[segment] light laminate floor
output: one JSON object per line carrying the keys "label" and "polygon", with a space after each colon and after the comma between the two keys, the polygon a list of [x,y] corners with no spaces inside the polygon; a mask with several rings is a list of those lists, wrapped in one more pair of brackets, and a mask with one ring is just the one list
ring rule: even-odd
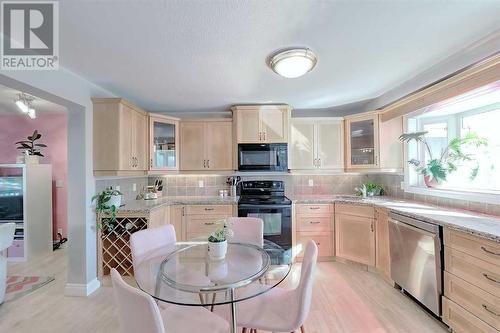
{"label": "light laminate floor", "polygon": [[[323,262],[318,265],[316,282],[311,311],[306,324],[306,332],[311,333],[332,333],[336,332],[361,333],[374,333],[395,332],[416,333],[429,332],[446,333],[446,328],[405,296],[387,284],[376,274],[368,271],[357,265],[334,262]],[[61,249],[50,256],[33,263],[25,263],[9,264],[9,275],[55,275],[56,280],[36,291],[18,300],[0,305],[0,332],[16,333],[21,332],[34,332],[109,333],[118,332],[118,325],[111,287],[102,287],[88,298],[72,297],[64,297],[64,290],[66,275],[66,249]],[[285,283],[290,286],[297,282],[299,274],[299,266],[297,266]]]}

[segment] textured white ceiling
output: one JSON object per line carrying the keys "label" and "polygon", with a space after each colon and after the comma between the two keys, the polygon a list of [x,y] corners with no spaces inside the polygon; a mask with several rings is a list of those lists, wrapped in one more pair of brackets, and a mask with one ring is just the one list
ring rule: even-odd
{"label": "textured white ceiling", "polygon": [[[223,110],[236,103],[284,102],[300,109],[324,108],[351,103],[376,97],[496,30],[500,28],[500,1],[427,1],[423,0],[393,1],[318,1],[308,0],[258,1],[210,0],[162,1],[90,1],[60,0],[60,57],[62,65],[95,83],[152,111],[184,111]],[[314,71],[298,79],[287,79],[279,77],[266,66],[266,58],[277,49],[292,46],[308,46],[318,55],[319,61]]]}

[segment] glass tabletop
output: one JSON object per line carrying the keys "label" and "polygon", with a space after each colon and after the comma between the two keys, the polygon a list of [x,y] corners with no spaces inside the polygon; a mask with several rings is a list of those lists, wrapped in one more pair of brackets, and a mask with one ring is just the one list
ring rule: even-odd
{"label": "glass tabletop", "polygon": [[218,305],[236,302],[257,296],[275,287],[285,279],[290,271],[292,265],[274,265],[277,256],[284,256],[279,250],[279,246],[266,240],[265,249],[250,244],[240,243],[229,243],[225,258],[220,260],[213,260],[208,256],[208,242],[181,242],[154,250],[146,254],[134,273],[139,288],[158,300],[174,304],[195,306]]}

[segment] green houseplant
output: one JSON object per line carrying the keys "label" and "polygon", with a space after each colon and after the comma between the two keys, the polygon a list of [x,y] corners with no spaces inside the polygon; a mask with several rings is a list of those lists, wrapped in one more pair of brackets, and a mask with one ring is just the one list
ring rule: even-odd
{"label": "green houseplant", "polygon": [[234,234],[230,227],[229,223],[225,220],[220,220],[215,223],[222,226],[222,228],[218,228],[216,231],[212,232],[208,238],[208,245],[209,257],[214,260],[219,260],[224,259],[227,252],[227,239],[232,237]]}
{"label": "green houseplant", "polygon": [[107,227],[105,228],[109,231],[113,230],[116,223],[116,214],[117,208],[119,208],[121,204],[121,198],[122,194],[120,191],[113,189],[110,187],[92,197],[92,202],[96,201],[95,211],[97,214],[102,213],[106,214],[101,220],[101,221],[96,224],[98,228]]}
{"label": "green houseplant", "polygon": [[44,144],[35,142],[43,136],[37,131],[39,130],[34,130],[33,134],[27,137],[27,140],[22,140],[15,143],[19,145],[16,149],[24,150],[25,158],[25,163],[38,163],[40,157],[45,156],[41,152],[40,148],[48,147]]}
{"label": "green houseplant", "polygon": [[[413,141],[422,143],[427,151],[429,158],[428,162],[412,159],[407,162],[414,166],[417,172],[424,176],[424,181],[427,187],[437,187],[446,181],[448,175],[456,170],[461,163],[466,162],[475,161],[473,157],[465,152],[466,149],[472,147],[478,148],[482,146],[486,146],[488,143],[487,139],[479,137],[476,133],[470,132],[463,137],[451,139],[446,148],[442,150],[438,157],[434,156],[427,141],[425,135],[429,132],[425,131],[418,131],[420,132],[404,133],[398,139],[406,144]],[[471,170],[470,179],[473,180],[477,175],[480,166],[477,163]]]}
{"label": "green houseplant", "polygon": [[369,181],[362,183],[360,187],[356,187],[355,190],[357,195],[360,196],[366,197],[367,196],[379,196],[384,195],[384,190],[383,186],[372,181]]}

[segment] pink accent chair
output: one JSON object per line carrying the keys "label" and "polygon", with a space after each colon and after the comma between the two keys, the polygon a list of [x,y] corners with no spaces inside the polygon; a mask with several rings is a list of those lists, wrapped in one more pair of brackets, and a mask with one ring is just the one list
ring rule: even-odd
{"label": "pink accent chair", "polygon": [[164,309],[160,310],[153,298],[140,290],[133,287],[124,282],[119,273],[113,268],[111,274],[115,300],[118,307],[118,311],[121,333],[189,333],[198,332],[229,333],[229,325],[226,321],[202,307],[185,307],[172,305]]}
{"label": "pink accent chair", "polygon": [[138,266],[147,256],[148,252],[176,243],[176,239],[175,228],[169,224],[160,227],[142,230],[131,234],[130,243],[134,271]]}
{"label": "pink accent chair", "polygon": [[263,248],[263,220],[259,218],[247,217],[233,217],[226,220],[229,222],[234,233],[234,235],[230,242],[247,243],[255,245]]}
{"label": "pink accent chair", "polygon": [[294,332],[300,328],[303,333],[305,332],[304,324],[307,318],[310,308],[314,282],[314,272],[317,260],[318,249],[314,241],[310,240],[306,246],[302,264],[300,281],[298,287],[292,290],[289,290],[277,287],[261,295],[243,302],[237,303],[237,314],[238,326],[243,327],[243,333],[248,328],[255,332],[262,330],[276,332]]}

